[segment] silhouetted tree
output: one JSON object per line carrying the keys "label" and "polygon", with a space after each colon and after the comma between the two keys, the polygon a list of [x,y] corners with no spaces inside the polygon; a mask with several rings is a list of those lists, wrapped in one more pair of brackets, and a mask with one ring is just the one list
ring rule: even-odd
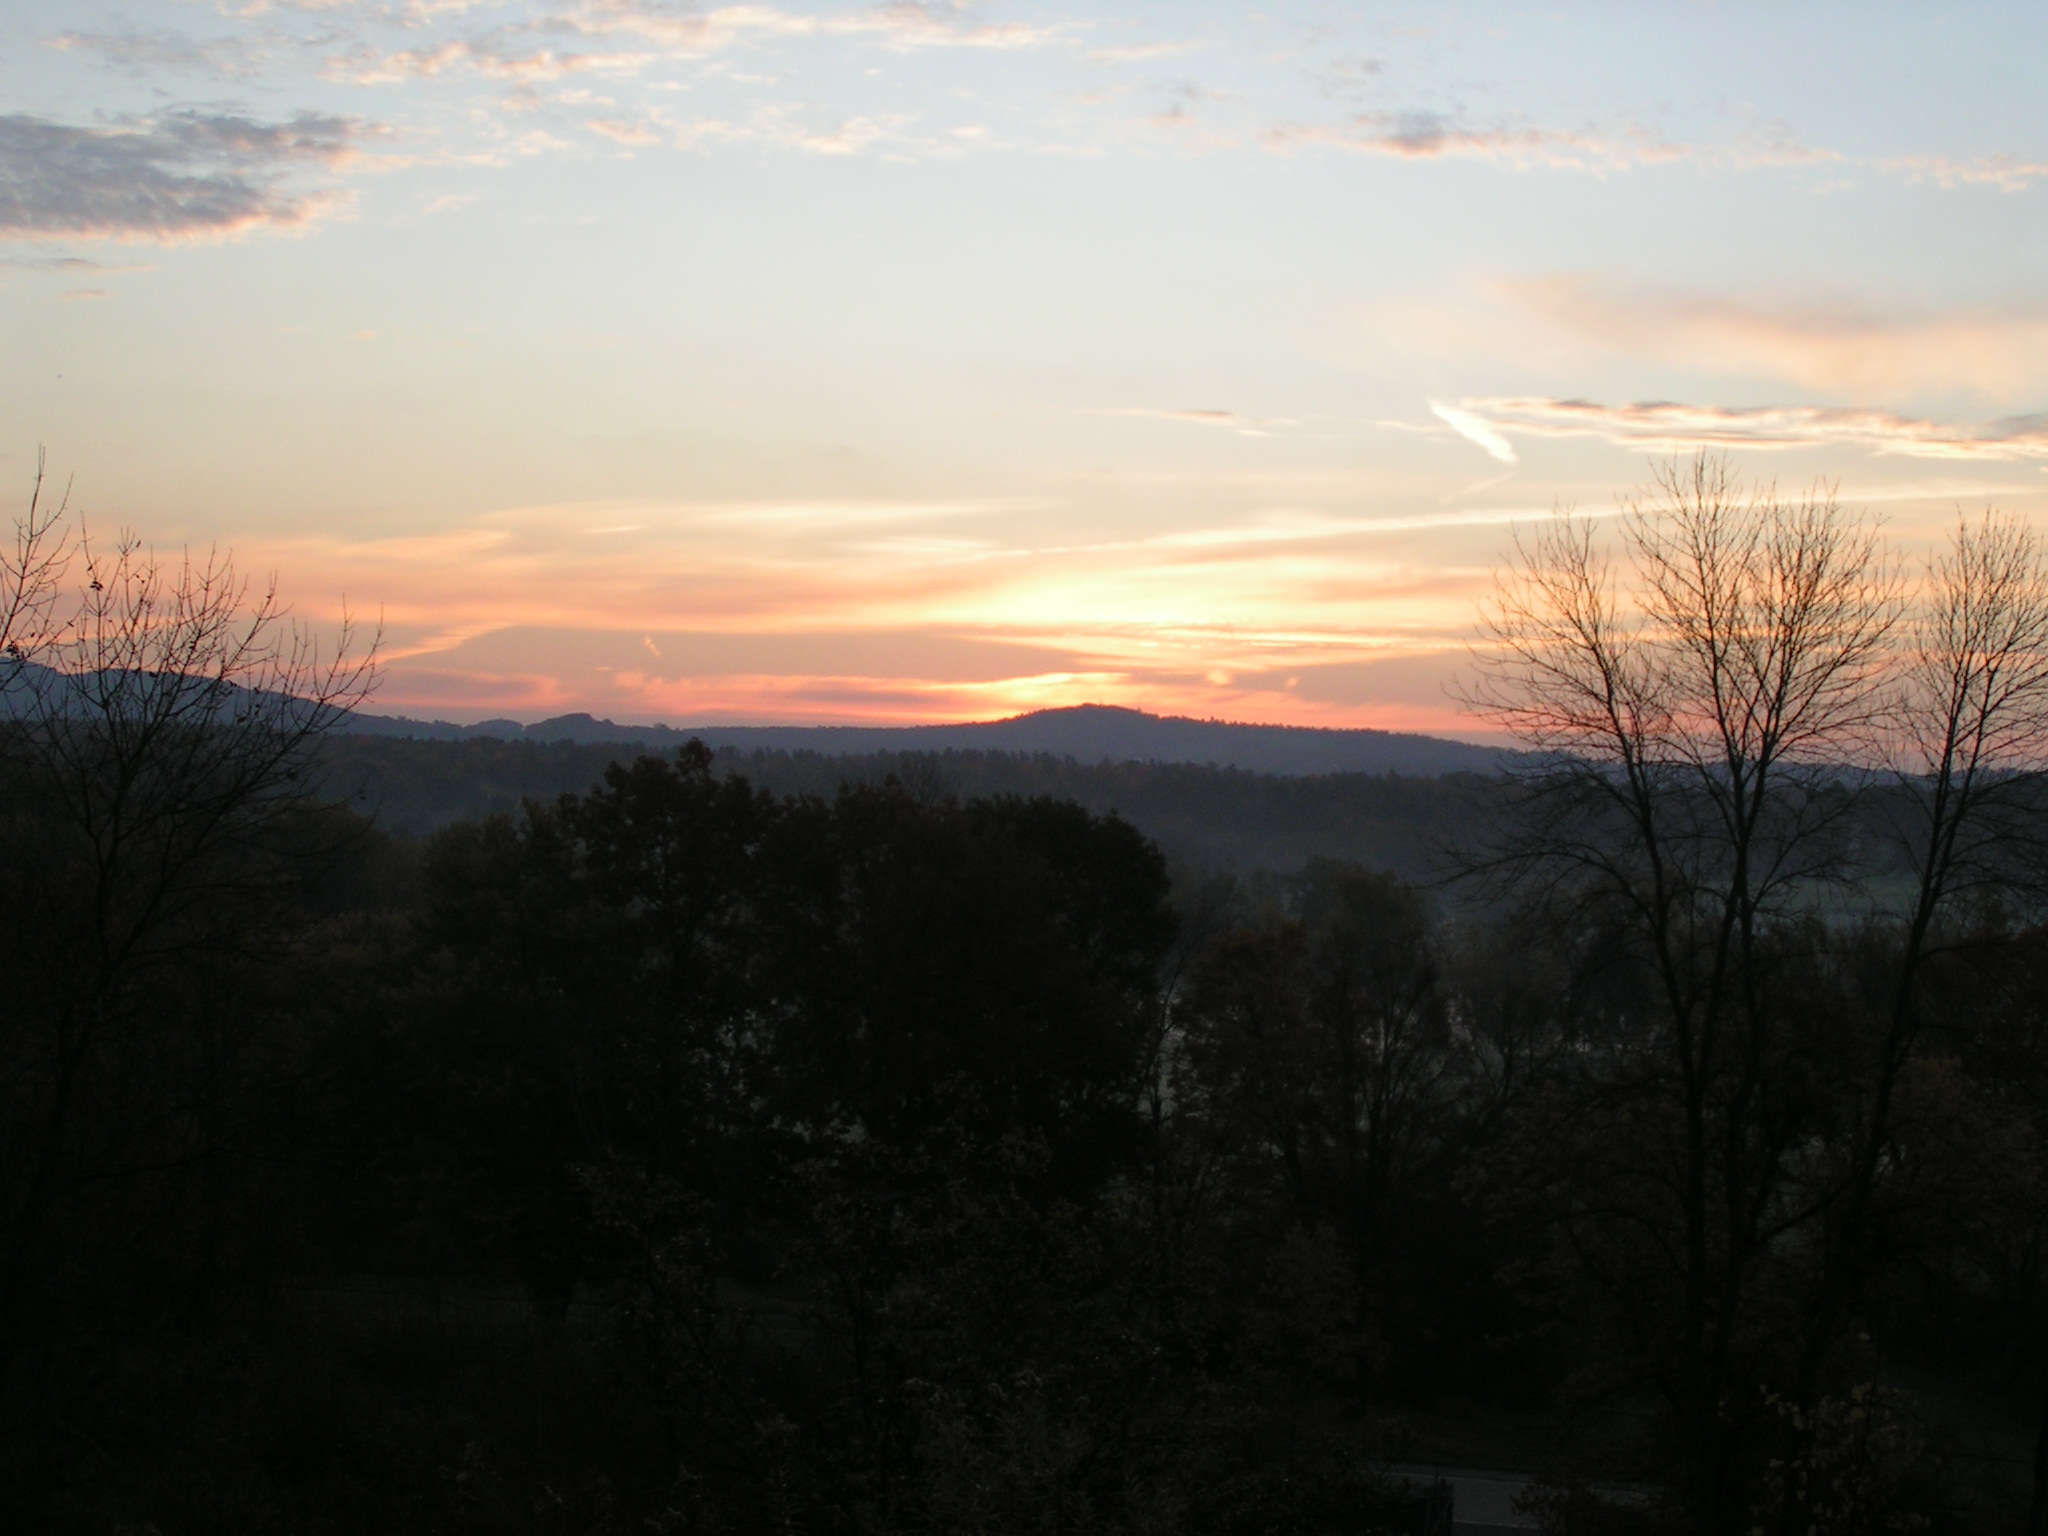
{"label": "silhouetted tree", "polygon": [[[1900,1157],[1903,1142],[1940,1140],[1927,1063],[1919,1062],[1918,975],[1957,896],[1980,874],[1993,810],[2028,791],[2048,702],[2040,658],[2048,588],[2029,535],[1998,519],[1960,527],[1950,555],[1912,595],[1871,524],[1822,493],[1789,503],[1706,455],[1661,469],[1650,492],[1625,504],[1616,563],[1586,521],[1564,515],[1521,548],[1493,607],[1475,702],[1539,752],[1493,871],[1556,898],[1566,921],[1618,936],[1632,998],[1611,1041],[1584,1056],[1505,1150],[1583,1273],[1597,1278],[1675,1413],[1689,1499],[1703,1530],[1722,1530],[1752,1517],[1763,1458],[1797,1426],[1825,1422],[1824,1397],[1860,1377],[1846,1325],[1853,1301],[1886,1247],[1887,1215],[1927,1194],[1915,1181],[1941,1160]],[[1833,882],[1893,872],[1855,856],[1872,807],[1911,809],[1903,838],[1908,900],[1865,938],[1809,916]],[[1802,1529],[1812,1511],[1788,1494],[1771,1518]],[[1789,1419],[1767,1409],[1775,1391],[1796,1406]]]}
{"label": "silhouetted tree", "polygon": [[286,618],[273,589],[253,594],[224,556],[162,561],[125,536],[105,554],[84,538],[56,543],[56,525],[32,510],[0,596],[6,618],[28,628],[9,687],[0,872],[10,988],[0,1067],[0,1379],[39,1331],[81,1198],[141,1171],[206,1154],[205,1085],[237,1048],[236,1011],[216,994],[223,965],[264,943],[279,894],[308,867],[304,801],[314,786],[316,743],[367,691],[372,656],[354,654],[347,624],[332,649]]}

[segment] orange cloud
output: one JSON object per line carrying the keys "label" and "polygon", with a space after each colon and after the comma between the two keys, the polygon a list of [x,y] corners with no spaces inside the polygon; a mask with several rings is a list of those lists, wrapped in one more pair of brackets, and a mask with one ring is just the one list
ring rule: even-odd
{"label": "orange cloud", "polygon": [[572,707],[650,719],[742,711],[747,718],[965,718],[1092,699],[1212,713],[1224,707],[1334,724],[1374,714],[1373,701],[1288,689],[1270,679],[1367,659],[1442,650],[1463,635],[1484,567],[1444,568],[1408,546],[1507,521],[1526,509],[1369,519],[1280,510],[1137,538],[1057,528],[1059,508],[977,501],[896,503],[822,501],[675,505],[628,503],[512,509],[439,534],[354,540],[323,534],[242,546],[244,561],[278,568],[294,591],[318,583],[380,605],[388,639],[384,707],[462,713],[549,713]]}
{"label": "orange cloud", "polygon": [[[1042,706],[1096,701],[1215,717],[1472,733],[1446,689],[1510,523],[1546,515],[1546,505],[1422,509],[1374,517],[1278,506],[1135,535],[1056,500],[817,500],[588,503],[509,508],[443,531],[380,539],[324,535],[239,544],[245,566],[277,568],[289,592],[346,590],[360,611],[381,607],[387,640],[381,710],[445,718],[540,717],[581,709],[622,721],[905,721],[991,718]],[[1775,446],[1818,440],[1981,443],[1992,439],[1863,412],[1746,412],[1683,406],[1602,407],[1582,401],[1462,399],[1456,409],[1504,434],[1601,437],[1639,447],[1704,440]],[[1963,491],[1951,481],[1892,490],[1945,504]]]}

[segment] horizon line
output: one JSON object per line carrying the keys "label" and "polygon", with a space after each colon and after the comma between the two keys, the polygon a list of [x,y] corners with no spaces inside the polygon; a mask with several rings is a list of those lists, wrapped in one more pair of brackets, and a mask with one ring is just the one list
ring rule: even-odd
{"label": "horizon line", "polygon": [[1334,735],[1373,735],[1385,737],[1408,737],[1484,747],[1499,747],[1500,741],[1476,741],[1419,730],[1400,730],[1383,727],[1314,725],[1179,714],[1162,714],[1128,705],[1092,701],[1069,705],[1050,705],[991,718],[905,722],[786,720],[723,721],[714,719],[672,723],[661,721],[623,723],[585,710],[573,710],[525,722],[509,715],[491,715],[468,721],[403,714],[381,714],[361,707],[349,713],[352,717],[472,730],[491,724],[517,725],[521,730],[565,721],[584,720],[628,731],[662,731],[669,732],[761,730],[910,732],[992,727],[1041,716],[1074,714],[1091,711],[1139,717],[1149,721]]}

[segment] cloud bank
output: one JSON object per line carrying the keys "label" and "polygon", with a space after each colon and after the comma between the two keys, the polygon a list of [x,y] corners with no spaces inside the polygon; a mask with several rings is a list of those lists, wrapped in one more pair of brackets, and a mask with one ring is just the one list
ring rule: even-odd
{"label": "cloud bank", "polygon": [[1686,367],[1784,378],[1811,389],[1880,397],[1927,390],[1974,389],[1995,397],[2023,394],[2048,381],[2048,312],[2039,307],[1974,309],[1944,314],[1883,315],[1833,301],[1774,305],[1707,295],[1649,292],[1579,274],[1500,284],[1516,304],[1564,330],[1620,352]]}
{"label": "cloud bank", "polygon": [[25,114],[0,115],[0,238],[98,238],[170,241],[227,236],[258,227],[289,228],[305,224],[324,205],[318,194],[287,189],[286,173],[304,166],[332,167],[350,156],[363,129],[354,119],[306,113],[283,122],[266,123],[235,114],[179,110],[136,124],[108,127],[75,126]]}

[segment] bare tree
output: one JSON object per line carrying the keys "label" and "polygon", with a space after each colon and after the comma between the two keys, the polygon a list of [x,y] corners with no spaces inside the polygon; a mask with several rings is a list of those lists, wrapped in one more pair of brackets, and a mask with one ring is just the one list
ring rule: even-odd
{"label": "bare tree", "polygon": [[[1918,1036],[1917,977],[1944,915],[1964,889],[1999,876],[1997,810],[2016,805],[2048,734],[2048,584],[2026,530],[2000,518],[1964,526],[1915,593],[1869,517],[1846,511],[1827,490],[1788,500],[1768,486],[1745,486],[1725,460],[1703,455],[1659,469],[1649,490],[1624,502],[1611,543],[1591,519],[1564,514],[1519,546],[1488,615],[1473,704],[1538,751],[1506,838],[1485,866],[1520,889],[1541,889],[1576,920],[1622,934],[1648,991],[1568,1115],[1553,1123],[1547,1194],[1570,1252],[1607,1282],[1631,1336],[1673,1406],[1690,1459],[1688,1493],[1706,1529],[1744,1520],[1742,1460],[1762,1429],[1764,1390],[1778,1384],[1810,1401],[1877,1246],[1875,1231],[1898,1133],[1897,1096]],[[1873,797],[1896,814],[1913,878],[1905,909],[1885,912],[1891,984],[1883,1001],[1815,972],[1835,964],[1817,916],[1827,896],[1875,890],[1867,846]]]}
{"label": "bare tree", "polygon": [[1947,548],[1931,562],[1899,662],[1895,703],[1883,761],[1892,778],[1906,790],[1907,811],[1897,828],[1914,876],[1908,920],[1919,930],[1932,926],[1947,902],[1987,888],[2011,889],[2028,883],[2039,862],[2040,838],[2033,797],[2039,771],[2048,760],[2048,552],[2019,518],[1988,511],[1975,521],[1959,517]]}
{"label": "bare tree", "polygon": [[315,788],[320,738],[365,697],[374,680],[375,637],[366,646],[346,619],[329,643],[287,616],[273,584],[254,590],[222,554],[164,560],[125,534],[107,551],[34,510],[22,527],[6,593],[25,637],[15,657],[5,813],[0,815],[0,916],[17,963],[0,1052],[0,1374],[30,1337],[37,1295],[64,1234],[66,1203],[81,1181],[117,1178],[124,1171],[116,1093],[173,1027],[175,980],[199,958],[247,945],[265,931],[265,909],[292,868],[284,829]]}
{"label": "bare tree", "polygon": [[[2048,553],[2023,520],[1989,511],[1974,521],[1959,516],[1947,547],[1931,561],[1895,664],[1891,705],[1880,761],[1890,783],[1883,807],[1910,879],[1902,908],[1894,914],[1901,939],[1882,1024],[1874,1036],[1844,1167],[1843,1189],[1822,1229],[1820,1273],[1796,1391],[1809,1400],[1856,1289],[1884,1238],[1880,1219],[1899,1142],[1898,1098],[1924,1032],[1923,974],[1930,959],[1946,947],[1957,903],[1982,895],[2037,897],[2044,860],[2042,769],[2048,762]],[[2048,1396],[2043,1399],[2030,1530],[2048,1532]]]}

